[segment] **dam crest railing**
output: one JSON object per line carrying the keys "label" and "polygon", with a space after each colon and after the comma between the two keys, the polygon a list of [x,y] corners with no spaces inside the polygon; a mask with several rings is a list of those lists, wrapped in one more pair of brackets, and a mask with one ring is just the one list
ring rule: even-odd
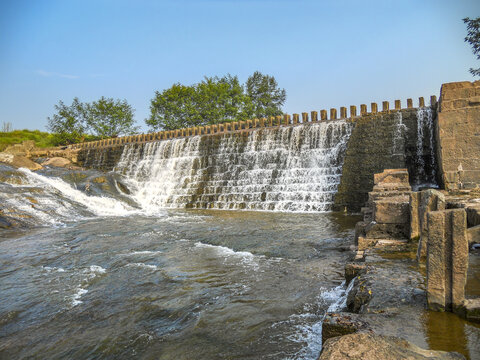
{"label": "dam crest railing", "polygon": [[[357,115],[357,108],[354,104],[349,107],[350,113],[348,117],[346,107],[340,107],[339,117],[338,117],[336,108],[331,108],[328,115],[327,110],[320,110],[320,119],[317,111],[306,112],[299,114],[294,113],[293,115],[286,114],[264,118],[200,126],[171,130],[167,130],[151,133],[111,138],[69,145],[68,148],[73,150],[82,149],[88,149],[136,143],[141,143],[153,141],[159,141],[201,135],[210,135],[251,131],[260,128],[273,128],[281,126],[293,126],[308,123],[315,123],[321,121],[328,121],[346,119],[353,119],[370,115],[382,114],[408,109],[413,109],[413,101],[410,97],[407,101],[407,107],[402,109],[400,100],[394,100],[394,109],[390,109],[390,104],[387,100],[382,102],[382,110],[378,111],[378,104],[372,101],[369,112],[366,104],[361,104],[359,115]],[[430,96],[430,106],[437,106],[437,99],[435,95]],[[423,97],[419,97],[418,106],[420,108],[425,107],[425,101]]]}

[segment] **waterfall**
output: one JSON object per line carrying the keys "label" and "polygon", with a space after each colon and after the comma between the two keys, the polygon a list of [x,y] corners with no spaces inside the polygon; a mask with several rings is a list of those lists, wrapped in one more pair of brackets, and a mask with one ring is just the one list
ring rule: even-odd
{"label": "waterfall", "polygon": [[431,108],[426,107],[417,109],[417,137],[415,158],[417,170],[414,187],[416,189],[422,187],[438,187],[436,179],[436,159],[434,143],[434,131],[433,112]]}
{"label": "waterfall", "polygon": [[393,137],[393,155],[403,155],[405,151],[405,134],[407,130],[407,126],[403,122],[403,117],[401,112],[396,112],[394,115],[394,119],[395,125]]}
{"label": "waterfall", "polygon": [[173,208],[202,208],[313,212],[314,211],[330,211],[340,180],[346,145],[352,130],[352,124],[344,120],[304,124],[298,126],[258,129],[246,132],[221,134],[210,136],[198,136],[141,144],[128,144],[124,149],[115,171],[125,175],[133,191],[132,196],[147,211],[154,211],[160,207]]}

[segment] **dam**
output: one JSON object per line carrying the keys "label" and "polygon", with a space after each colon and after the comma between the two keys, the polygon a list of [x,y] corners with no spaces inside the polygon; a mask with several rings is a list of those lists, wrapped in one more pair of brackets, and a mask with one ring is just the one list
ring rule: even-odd
{"label": "dam", "polygon": [[356,107],[351,106],[348,118],[346,108],[341,108],[339,119],[335,109],[331,109],[329,119],[324,109],[319,120],[316,113],[280,117],[235,123],[231,123],[104,140],[71,146],[78,154],[78,162],[86,167],[118,172],[128,179],[134,195],[143,204],[148,207],[216,209],[232,209],[312,212],[338,210],[359,211],[372,187],[373,174],[387,168],[408,168],[415,187],[431,185],[435,186],[439,183],[435,147],[436,96],[432,96],[427,107],[423,98],[419,98],[417,108],[413,108],[413,100],[407,99],[407,108],[402,109],[400,100],[395,102],[395,109],[390,110],[388,102],[383,102],[381,112],[373,102],[369,113],[365,104],[361,106],[361,113],[357,116]]}

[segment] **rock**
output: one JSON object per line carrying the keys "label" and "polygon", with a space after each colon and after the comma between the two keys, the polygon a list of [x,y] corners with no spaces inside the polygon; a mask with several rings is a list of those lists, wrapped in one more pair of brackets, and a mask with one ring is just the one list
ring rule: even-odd
{"label": "rock", "polygon": [[374,185],[383,185],[395,183],[409,186],[409,177],[407,169],[386,169],[381,173],[374,174]]}
{"label": "rock", "polygon": [[405,224],[406,227],[409,226],[409,202],[407,197],[394,197],[386,199],[373,202],[373,216],[374,220],[378,223],[389,224]]}
{"label": "rock", "polygon": [[95,183],[102,184],[107,182],[107,180],[105,176],[100,176],[93,179],[94,184]]}
{"label": "rock", "polygon": [[71,165],[71,161],[68,159],[61,157],[52,157],[42,163],[45,166],[49,166],[62,167],[66,167],[70,165]]}
{"label": "rock", "polygon": [[474,244],[479,244],[480,242],[480,225],[475,226],[470,228],[467,228],[467,237],[469,245],[470,246]]}
{"label": "rock", "polygon": [[131,192],[127,186],[122,183],[118,181],[117,180],[117,185],[119,189],[119,190],[128,195],[132,194],[131,193]]}
{"label": "rock", "polygon": [[0,153],[0,162],[2,162],[13,166],[17,168],[26,168],[30,170],[38,170],[44,168],[39,164],[34,162],[27,158],[23,156],[21,156],[10,154],[3,152],[4,153]]}
{"label": "rock", "polygon": [[464,209],[453,209],[449,210],[428,212],[427,275],[427,300],[428,306],[431,310],[440,311],[450,311],[458,309],[462,304],[464,298],[469,256],[468,249],[468,243],[466,233],[466,213]]}
{"label": "rock", "polygon": [[478,225],[480,225],[480,205],[470,205],[466,207],[467,215],[467,225],[470,227]]}
{"label": "rock", "polygon": [[327,340],[324,345],[319,360],[378,360],[393,359],[397,360],[406,359],[412,360],[429,359],[438,359],[442,360],[457,359],[465,359],[464,356],[454,352],[448,352],[428,350],[422,349],[402,339],[394,337],[390,337],[361,332],[333,338]]}
{"label": "rock", "polygon": [[458,311],[458,314],[464,318],[470,321],[480,323],[480,298],[475,298],[477,299],[467,299],[463,301],[462,305]]}
{"label": "rock", "polygon": [[366,266],[365,264],[353,263],[347,263],[345,266],[345,275],[346,285],[348,285],[352,279],[353,279],[359,275],[364,273],[366,270]]}
{"label": "rock", "polygon": [[335,337],[355,333],[361,330],[365,330],[369,327],[368,323],[360,319],[359,314],[343,313],[327,313],[323,321],[322,328],[322,343],[325,343],[326,340]]}
{"label": "rock", "polygon": [[372,296],[372,292],[369,285],[368,281],[359,276],[354,279],[354,284],[352,290],[348,293],[347,300],[347,307],[348,311],[355,313],[360,313],[365,305],[367,305],[370,300]]}
{"label": "rock", "polygon": [[426,250],[428,234],[427,223],[427,213],[433,211],[437,211],[446,209],[446,200],[444,194],[437,190],[432,189],[428,189],[420,192],[418,196],[419,200],[417,211],[418,216],[419,220],[418,227],[419,234],[420,236],[417,251],[417,261],[424,261],[426,257]]}
{"label": "rock", "polygon": [[375,245],[377,241],[378,240],[374,238],[370,238],[359,236],[357,240],[358,250],[364,250]]}

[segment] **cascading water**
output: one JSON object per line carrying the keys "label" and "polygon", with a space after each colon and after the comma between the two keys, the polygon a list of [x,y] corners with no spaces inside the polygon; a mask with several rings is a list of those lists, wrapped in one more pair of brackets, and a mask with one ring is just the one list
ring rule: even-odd
{"label": "cascading water", "polygon": [[431,108],[427,107],[417,108],[417,129],[416,156],[416,166],[417,172],[415,178],[415,182],[414,186],[415,190],[422,187],[438,187],[436,176],[436,160],[434,144],[434,131],[433,112]]}
{"label": "cascading water", "polygon": [[340,180],[346,144],[351,132],[352,124],[343,120],[337,121],[267,129],[258,129],[247,133],[235,134],[226,134],[221,137],[195,137],[150,143],[143,145],[129,145],[125,147],[121,158],[115,170],[125,175],[133,189],[132,195],[144,209],[153,211],[159,207],[182,208],[186,207],[195,208],[238,209],[288,211],[329,211]]}

